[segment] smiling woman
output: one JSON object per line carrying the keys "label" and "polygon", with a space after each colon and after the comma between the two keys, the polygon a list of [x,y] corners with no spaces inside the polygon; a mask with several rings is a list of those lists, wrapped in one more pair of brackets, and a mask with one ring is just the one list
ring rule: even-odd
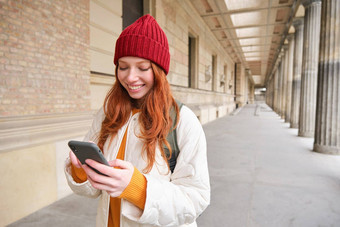
{"label": "smiling woman", "polygon": [[[170,58],[168,42],[164,32],[153,17],[146,14],[124,30],[117,40],[114,61],[117,79],[105,99],[102,110],[95,117],[92,127],[84,139],[95,142],[102,151],[110,166],[106,166],[88,158],[85,165],[80,165],[75,155],[71,151],[65,167],[66,176],[71,189],[76,193],[91,197],[100,196],[97,218],[97,226],[196,226],[196,219],[210,203],[210,188],[206,152],[206,142],[204,133],[201,125],[194,113],[186,106],[179,108],[172,94],[166,76],[169,70]],[[170,171],[168,159],[171,155],[172,151],[167,136],[171,130],[176,130],[177,143],[180,151],[174,169]],[[95,169],[105,175],[100,175],[91,168]],[[165,153],[166,148],[170,151],[170,156]],[[177,118],[172,118],[170,112],[175,114]]]}

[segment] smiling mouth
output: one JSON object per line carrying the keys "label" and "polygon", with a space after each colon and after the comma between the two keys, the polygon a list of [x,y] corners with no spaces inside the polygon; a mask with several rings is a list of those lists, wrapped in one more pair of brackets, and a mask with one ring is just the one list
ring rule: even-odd
{"label": "smiling mouth", "polygon": [[144,86],[145,85],[131,86],[129,84],[128,88],[129,86],[129,89],[134,90],[136,90]]}

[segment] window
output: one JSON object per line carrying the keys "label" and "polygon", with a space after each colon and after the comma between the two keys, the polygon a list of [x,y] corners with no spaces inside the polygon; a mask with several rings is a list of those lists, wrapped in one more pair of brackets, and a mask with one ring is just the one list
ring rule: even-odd
{"label": "window", "polygon": [[134,22],[140,17],[144,15],[143,13],[144,13],[143,1],[137,0],[124,0],[123,3],[123,30]]}
{"label": "window", "polygon": [[229,82],[229,78],[227,69],[227,65],[224,65],[223,76],[225,78],[222,78],[221,83],[222,81],[221,86],[223,86],[223,91],[225,94],[228,90]]}
{"label": "window", "polygon": [[217,57],[216,55],[212,55],[212,72],[211,70],[212,74],[212,91],[217,91],[218,82],[217,81]]}
{"label": "window", "polygon": [[189,33],[188,42],[188,87],[193,88],[197,88],[198,77],[197,75],[198,69],[197,71],[198,49],[198,40],[196,37]]}

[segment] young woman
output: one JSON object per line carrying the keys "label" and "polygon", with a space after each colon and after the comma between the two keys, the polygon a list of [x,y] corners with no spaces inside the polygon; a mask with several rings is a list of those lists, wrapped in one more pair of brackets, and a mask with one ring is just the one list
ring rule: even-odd
{"label": "young woman", "polygon": [[[106,166],[92,160],[86,160],[87,165],[82,165],[71,151],[64,170],[68,181],[71,188],[75,193],[91,197],[100,197],[97,214],[97,226],[196,226],[196,219],[210,203],[210,189],[206,150],[206,142],[204,133],[200,123],[192,111],[184,105],[180,110],[171,94],[169,83],[166,78],[169,68],[170,57],[168,42],[165,34],[151,15],[145,15],[124,30],[117,40],[114,61],[116,68],[117,80],[107,95],[102,110],[96,115],[91,128],[84,140],[96,142],[111,166]],[[170,171],[167,158],[163,147],[164,143],[171,150],[166,138],[172,128],[173,121],[169,114],[172,107],[176,110],[178,120],[176,125],[177,143],[180,151],[174,171]],[[98,170],[106,176],[96,173],[89,166]]]}

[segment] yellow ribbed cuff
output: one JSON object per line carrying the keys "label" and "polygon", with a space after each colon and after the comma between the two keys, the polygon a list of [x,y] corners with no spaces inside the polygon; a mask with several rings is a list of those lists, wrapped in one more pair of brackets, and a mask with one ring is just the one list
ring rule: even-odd
{"label": "yellow ribbed cuff", "polygon": [[147,181],[144,175],[136,168],[134,168],[134,172],[130,182],[128,185],[119,197],[120,198],[125,199],[132,203],[141,209],[144,210],[144,209],[146,198]]}
{"label": "yellow ribbed cuff", "polygon": [[82,168],[79,168],[75,167],[72,163],[71,165],[71,170],[72,176],[73,178],[76,183],[82,183],[86,181],[87,180],[87,176],[85,172]]}

